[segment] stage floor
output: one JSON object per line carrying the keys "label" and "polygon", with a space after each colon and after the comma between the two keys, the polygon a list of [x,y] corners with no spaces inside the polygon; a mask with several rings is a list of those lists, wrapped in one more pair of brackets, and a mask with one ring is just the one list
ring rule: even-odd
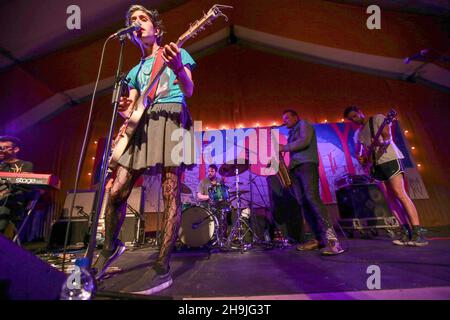
{"label": "stage floor", "polygon": [[[171,299],[223,298],[280,299],[368,299],[377,297],[368,293],[367,280],[371,275],[367,273],[367,268],[372,265],[380,267],[381,289],[385,294],[379,295],[380,299],[399,299],[411,297],[418,299],[450,299],[450,237],[430,241],[430,246],[421,248],[411,247],[400,247],[393,245],[389,239],[373,239],[369,240],[355,239],[342,242],[343,246],[348,248],[347,252],[337,256],[325,257],[316,252],[298,252],[294,247],[267,249],[255,247],[243,253],[237,252],[224,252],[212,253],[209,257],[207,251],[195,250],[175,252],[172,256],[171,269],[174,282],[172,287],[160,292],[161,296]],[[153,248],[145,248],[132,251],[128,249],[113,266],[123,269],[98,285],[100,291],[119,292],[131,281],[140,281],[140,274],[156,259],[157,251]]]}

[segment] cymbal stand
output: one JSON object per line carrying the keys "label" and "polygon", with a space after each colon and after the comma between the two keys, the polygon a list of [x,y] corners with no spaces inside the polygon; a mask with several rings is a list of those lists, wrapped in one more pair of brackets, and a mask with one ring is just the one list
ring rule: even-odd
{"label": "cymbal stand", "polygon": [[232,248],[232,243],[235,236],[237,236],[238,247],[242,253],[251,247],[251,244],[244,243],[244,231],[242,227],[242,223],[241,218],[242,220],[241,212],[242,214],[241,203],[241,199],[239,185],[239,169],[237,168],[235,169],[236,181],[236,188],[237,210],[237,215],[235,223],[234,223],[226,244],[228,248]]}

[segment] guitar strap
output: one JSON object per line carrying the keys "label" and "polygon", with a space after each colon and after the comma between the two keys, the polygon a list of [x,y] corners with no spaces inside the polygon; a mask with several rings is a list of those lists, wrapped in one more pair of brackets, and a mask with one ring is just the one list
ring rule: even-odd
{"label": "guitar strap", "polygon": [[[162,50],[159,50],[155,58],[154,64],[153,65],[151,74],[149,82],[150,83],[153,81],[156,75],[163,65],[164,62],[162,56]],[[150,92],[148,96],[151,100],[153,103],[156,93],[159,83],[160,80],[158,80],[158,81],[155,85]]]}
{"label": "guitar strap", "polygon": [[[369,123],[370,129],[371,137],[373,140],[375,136],[374,127],[373,121],[374,121],[373,117],[370,117],[369,119]],[[376,159],[375,152],[372,152],[371,156],[373,165],[376,165]]]}

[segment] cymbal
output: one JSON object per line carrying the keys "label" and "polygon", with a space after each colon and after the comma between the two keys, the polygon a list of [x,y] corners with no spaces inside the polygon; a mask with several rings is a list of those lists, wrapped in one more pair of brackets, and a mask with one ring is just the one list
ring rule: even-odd
{"label": "cymbal", "polygon": [[183,183],[181,183],[181,193],[184,194],[192,194],[192,192],[190,188],[186,185]]}
{"label": "cymbal", "polygon": [[241,174],[249,169],[249,165],[247,164],[222,164],[219,170],[220,175],[223,176],[227,177],[231,177],[236,175],[236,169],[238,169],[238,174]]}
{"label": "cymbal", "polygon": [[[248,190],[240,190],[239,193],[240,195],[243,194],[247,193],[250,191]],[[238,192],[236,191],[230,191],[229,194],[231,196],[233,196],[237,194]]]}

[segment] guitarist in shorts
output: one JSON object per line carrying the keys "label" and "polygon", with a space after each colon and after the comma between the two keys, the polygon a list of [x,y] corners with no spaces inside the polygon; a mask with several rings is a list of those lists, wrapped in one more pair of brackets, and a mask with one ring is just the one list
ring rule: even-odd
{"label": "guitarist in shorts", "polygon": [[[373,117],[366,117],[362,111],[356,106],[349,106],[344,111],[344,117],[360,127],[355,133],[355,143],[359,162],[363,165],[365,165],[372,161],[372,176],[377,180],[383,182],[392,206],[397,204],[398,210],[393,210],[402,225],[402,233],[399,239],[393,241],[394,244],[402,246],[426,246],[428,243],[423,234],[423,230],[420,226],[418,214],[415,206],[405,190],[404,175],[404,171],[402,163],[403,155],[392,139],[390,124],[385,126],[381,132],[380,138],[376,141],[373,140],[385,120],[385,116],[381,114],[374,115]],[[367,150],[369,150],[371,145],[375,145],[374,155],[367,155]]]}
{"label": "guitarist in shorts", "polygon": [[192,96],[194,87],[191,71],[195,66],[195,62],[189,54],[174,43],[161,46],[164,29],[159,14],[156,10],[149,10],[139,5],[131,5],[126,15],[126,24],[140,23],[141,29],[133,32],[131,39],[142,52],[142,59],[127,75],[130,96],[121,98],[119,111],[123,117],[128,118],[132,112],[135,103],[153,77],[164,63],[167,67],[159,79],[158,83],[149,95],[151,103],[144,113],[125,151],[118,161],[116,176],[112,185],[105,213],[105,238],[104,247],[94,265],[97,279],[101,279],[107,269],[125,250],[125,246],[117,239],[126,214],[121,208],[126,202],[136,181],[147,169],[156,170],[162,174],[162,184],[164,207],[162,242],[156,262],[142,273],[140,280],[130,284],[124,288],[125,292],[149,295],[168,288],[173,283],[169,268],[169,260],[176,241],[181,220],[181,212],[180,179],[183,169],[193,162],[174,161],[171,151],[180,142],[171,140],[172,133],[178,129],[191,130],[193,124],[185,99]]}

